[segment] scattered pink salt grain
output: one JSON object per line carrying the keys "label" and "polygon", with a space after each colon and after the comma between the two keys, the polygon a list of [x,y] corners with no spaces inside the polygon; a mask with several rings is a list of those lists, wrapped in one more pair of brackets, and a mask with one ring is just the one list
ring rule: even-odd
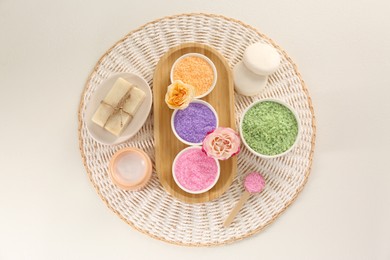
{"label": "scattered pink salt grain", "polygon": [[250,193],[257,193],[261,192],[264,188],[265,184],[265,181],[261,174],[255,172],[251,172],[253,173],[250,173],[245,177],[244,184],[245,189]]}
{"label": "scattered pink salt grain", "polygon": [[215,159],[208,157],[201,149],[201,147],[192,147],[185,150],[175,159],[174,166],[174,176],[177,182],[186,190],[190,192],[199,192],[205,191],[211,188],[216,183],[218,176],[219,172],[219,168]]}

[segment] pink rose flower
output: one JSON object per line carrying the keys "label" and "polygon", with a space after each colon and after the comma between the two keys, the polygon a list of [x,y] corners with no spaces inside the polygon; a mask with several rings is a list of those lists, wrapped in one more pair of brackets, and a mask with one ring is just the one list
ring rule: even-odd
{"label": "pink rose flower", "polygon": [[216,159],[221,160],[225,160],[239,153],[241,141],[239,135],[233,129],[229,128],[222,127],[218,127],[213,131],[208,134],[203,141],[203,151],[209,156]]}

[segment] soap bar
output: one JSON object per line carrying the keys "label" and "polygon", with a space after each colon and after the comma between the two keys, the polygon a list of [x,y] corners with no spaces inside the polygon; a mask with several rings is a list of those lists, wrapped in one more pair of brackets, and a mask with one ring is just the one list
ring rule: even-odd
{"label": "soap bar", "polygon": [[145,97],[145,93],[129,82],[122,78],[118,78],[111,89],[102,102],[93,116],[92,121],[98,125],[104,128],[113,134],[119,136],[122,132],[128,125],[137,111],[139,107],[142,103]]}
{"label": "soap bar", "polygon": [[112,116],[105,126],[105,129],[118,136],[119,136],[132,120],[138,109],[144,100],[145,96],[144,92],[136,87],[132,87],[130,91],[130,96],[126,103],[123,106],[123,112],[119,111]]}
{"label": "soap bar", "polygon": [[242,95],[249,96],[253,96],[258,94],[263,90],[267,83],[268,77],[269,76],[266,76],[258,75],[249,70],[243,63],[244,62],[240,62],[235,65],[235,66],[233,70],[233,74],[235,87],[236,92]]}
{"label": "soap bar", "polygon": [[134,116],[140,106],[144,100],[146,95],[145,94],[143,91],[136,87],[135,87],[131,89],[130,94],[131,94],[130,98],[124,105],[124,107],[123,107],[125,111]]}
{"label": "soap bar", "polygon": [[92,121],[103,128],[107,121],[110,116],[114,112],[114,108],[117,107],[118,104],[121,100],[132,87],[132,84],[122,78],[118,78],[111,89],[103,100],[104,103],[100,105],[95,113],[92,118]]}
{"label": "soap bar", "polygon": [[266,76],[272,74],[279,68],[281,59],[279,54],[275,48],[268,44],[258,42],[249,46],[244,52],[243,61],[246,67],[254,73],[260,75]]}

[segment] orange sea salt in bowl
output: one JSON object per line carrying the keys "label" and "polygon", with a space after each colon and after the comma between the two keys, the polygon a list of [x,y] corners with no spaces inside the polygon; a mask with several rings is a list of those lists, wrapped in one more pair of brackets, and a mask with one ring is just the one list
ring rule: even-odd
{"label": "orange sea salt in bowl", "polygon": [[174,82],[176,80],[180,80],[185,83],[192,85],[195,89],[195,98],[201,98],[209,94],[214,88],[216,84],[217,80],[217,73],[216,68],[214,64],[209,58],[204,55],[197,53],[189,53],[182,56],[175,61],[172,67],[170,75],[171,82]]}

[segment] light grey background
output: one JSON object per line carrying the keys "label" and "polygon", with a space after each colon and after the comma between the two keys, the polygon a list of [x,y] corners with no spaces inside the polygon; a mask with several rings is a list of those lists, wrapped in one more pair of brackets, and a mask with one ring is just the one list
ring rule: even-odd
{"label": "light grey background", "polygon": [[[163,0],[143,1],[104,1],[0,0],[0,259],[245,259],[390,259],[390,172],[389,168],[390,124],[390,2],[361,0],[331,1],[286,0],[282,1]],[[212,248],[189,248],[170,245],[150,238],[130,228],[104,205],[89,182],[80,157],[77,132],[77,114],[80,97],[87,77],[102,54],[128,32],[154,19],[183,12],[204,12],[221,14],[241,20],[255,27],[272,38],[285,49],[297,64],[308,87],[314,103],[318,126],[316,150],[312,172],[307,185],[296,201],[280,218],[258,235],[231,245]]]}

